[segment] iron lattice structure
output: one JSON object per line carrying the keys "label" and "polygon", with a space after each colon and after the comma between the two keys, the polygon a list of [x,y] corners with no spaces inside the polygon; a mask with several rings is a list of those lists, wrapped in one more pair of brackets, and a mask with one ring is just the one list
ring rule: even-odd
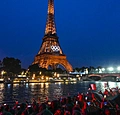
{"label": "iron lattice structure", "polygon": [[43,68],[47,68],[47,70],[49,66],[54,69],[56,69],[57,65],[59,65],[59,64],[63,66],[67,71],[71,71],[73,70],[72,67],[67,60],[65,54],[63,54],[62,50],[59,43],[58,38],[56,31],[55,23],[54,18],[54,0],[48,0],[48,8],[47,19],[45,31],[45,35],[44,35],[42,43],[40,49],[38,53],[35,57],[33,64],[39,64],[39,66]]}

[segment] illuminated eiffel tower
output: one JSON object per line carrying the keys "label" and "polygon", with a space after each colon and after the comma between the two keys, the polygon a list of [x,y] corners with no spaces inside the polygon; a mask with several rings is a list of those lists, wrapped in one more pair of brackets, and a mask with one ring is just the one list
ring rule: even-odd
{"label": "illuminated eiffel tower", "polygon": [[63,53],[58,40],[58,36],[57,36],[55,24],[54,19],[54,0],[48,0],[48,8],[47,21],[45,31],[45,35],[44,35],[41,47],[38,53],[35,57],[33,64],[39,64],[40,67],[48,69],[49,65],[52,69],[57,69],[55,68],[59,65],[62,65],[67,71],[71,71],[73,70],[72,67],[67,60],[65,55]]}

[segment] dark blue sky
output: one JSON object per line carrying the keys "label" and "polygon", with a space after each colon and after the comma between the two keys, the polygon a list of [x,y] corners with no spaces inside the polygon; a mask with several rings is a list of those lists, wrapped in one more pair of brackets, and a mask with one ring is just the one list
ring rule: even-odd
{"label": "dark blue sky", "polygon": [[[73,67],[90,66],[100,66],[98,65],[105,66],[120,65],[120,0],[55,0],[55,18],[57,33],[59,37],[59,41],[63,51],[67,56],[67,58]],[[38,52],[41,45],[44,34],[47,12],[47,6],[48,0],[0,0],[0,57],[1,61],[6,56],[10,57],[14,57],[20,59],[22,63],[22,67],[27,68],[31,64],[34,59],[34,57]]]}

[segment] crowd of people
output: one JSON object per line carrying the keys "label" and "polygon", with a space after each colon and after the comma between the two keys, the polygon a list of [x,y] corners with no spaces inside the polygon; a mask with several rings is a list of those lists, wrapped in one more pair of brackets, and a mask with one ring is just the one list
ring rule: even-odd
{"label": "crowd of people", "polygon": [[13,106],[12,106],[8,104],[2,104],[0,107],[0,115],[120,115],[120,104],[110,99],[109,97],[115,97],[119,96],[120,92],[120,90],[117,86],[117,88],[111,89],[105,89],[105,90],[103,93],[102,91],[96,92],[91,89],[91,88],[85,93],[79,93],[73,96],[61,97],[52,101],[48,101],[50,100],[48,99],[43,103],[40,102],[40,99],[39,101],[34,99],[33,98],[32,103],[30,103],[26,101],[22,103],[19,103],[17,100]]}

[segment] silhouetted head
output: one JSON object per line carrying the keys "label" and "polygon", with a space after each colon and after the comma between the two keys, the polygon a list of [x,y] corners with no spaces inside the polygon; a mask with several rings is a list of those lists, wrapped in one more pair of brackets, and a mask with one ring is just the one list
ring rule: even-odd
{"label": "silhouetted head", "polygon": [[25,109],[26,108],[26,104],[25,103],[21,103],[20,106],[21,109]]}
{"label": "silhouetted head", "polygon": [[45,103],[42,103],[39,108],[39,111],[45,110],[46,108],[46,107]]}
{"label": "silhouetted head", "polygon": [[67,97],[67,103],[70,103],[71,101],[71,97]]}

